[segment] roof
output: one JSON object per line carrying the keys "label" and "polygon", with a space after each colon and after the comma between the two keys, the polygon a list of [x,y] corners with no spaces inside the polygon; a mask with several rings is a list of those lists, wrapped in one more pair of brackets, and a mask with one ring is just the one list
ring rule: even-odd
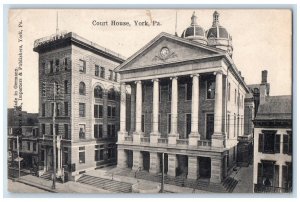
{"label": "roof", "polygon": [[229,35],[227,31],[224,27],[220,26],[215,26],[217,27],[211,27],[208,31],[207,35],[208,39],[209,37],[220,38],[229,38]]}
{"label": "roof", "polygon": [[285,95],[281,96],[268,96],[263,104],[260,104],[258,110],[255,120],[291,120],[292,118],[292,97],[289,95]]}

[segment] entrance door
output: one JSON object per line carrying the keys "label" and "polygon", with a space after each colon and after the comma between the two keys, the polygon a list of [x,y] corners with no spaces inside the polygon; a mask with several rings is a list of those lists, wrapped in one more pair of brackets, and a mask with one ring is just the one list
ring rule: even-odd
{"label": "entrance door", "polygon": [[202,178],[210,178],[211,176],[211,159],[208,157],[200,157],[198,158],[199,164],[199,177]]}
{"label": "entrance door", "polygon": [[51,148],[52,149],[48,149],[47,156],[47,166],[46,164],[47,168],[47,171],[52,170],[53,170],[53,149]]}
{"label": "entrance door", "polygon": [[127,152],[127,164],[128,168],[132,168],[133,164],[133,154],[132,150],[126,150]]}
{"label": "entrance door", "polygon": [[143,170],[149,171],[150,165],[150,156],[149,152],[142,152],[143,158]]}

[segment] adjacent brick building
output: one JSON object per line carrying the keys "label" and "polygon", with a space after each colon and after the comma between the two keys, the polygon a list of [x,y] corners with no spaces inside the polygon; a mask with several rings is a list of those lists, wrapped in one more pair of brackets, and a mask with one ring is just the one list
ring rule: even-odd
{"label": "adjacent brick building", "polygon": [[[88,170],[116,163],[116,146],[117,132],[119,129],[119,75],[113,71],[115,67],[124,61],[122,56],[83,38],[72,32],[62,32],[51,36],[36,40],[34,44],[34,51],[39,53],[39,125],[40,131],[39,135],[40,145],[40,174],[53,170],[53,146],[52,139],[54,132],[57,137],[57,176],[65,175],[68,179],[76,180],[80,173],[84,173]],[[54,115],[55,121],[52,120]]]}
{"label": "adjacent brick building", "polygon": [[[154,173],[162,172],[162,155],[164,154],[165,172],[171,176],[184,176],[190,179],[206,178],[213,182],[219,183],[228,176],[230,170],[236,163],[238,136],[244,135],[244,99],[248,89],[241,75],[231,57],[233,53],[232,39],[226,29],[219,24],[219,13],[214,12],[212,26],[207,32],[197,24],[197,17],[193,14],[190,26],[183,32],[181,37],[165,33],[161,33],[118,67],[116,71],[120,73],[121,81],[120,130],[118,134],[118,168],[142,169]],[[130,102],[126,102],[127,93],[131,95]]]}

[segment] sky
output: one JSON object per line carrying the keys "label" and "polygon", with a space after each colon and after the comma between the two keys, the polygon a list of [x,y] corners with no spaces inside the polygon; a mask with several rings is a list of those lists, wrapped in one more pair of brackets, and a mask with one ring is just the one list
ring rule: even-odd
{"label": "sky", "polygon": [[[85,38],[104,47],[114,51],[126,57],[129,57],[140,49],[161,32],[166,32],[171,34],[175,34],[176,14],[177,10],[177,31],[179,35],[190,25],[192,14],[194,10],[198,19],[198,24],[206,30],[210,28],[212,24],[212,16],[215,9],[188,9],[184,10],[180,9],[172,9],[168,10],[156,9],[147,10],[143,9],[138,9],[132,10],[128,9],[116,10],[118,9],[104,10],[99,9],[81,10],[77,10],[67,9],[63,10],[47,9],[24,9],[22,10],[11,10],[9,14],[8,45],[9,60],[8,73],[8,107],[13,107],[13,89],[14,69],[18,62],[18,54],[19,49],[18,44],[18,24],[22,19],[23,55],[23,73],[22,77],[23,103],[23,110],[30,112],[38,112],[38,54],[33,51],[34,40],[54,34],[56,30],[56,16],[58,12],[58,26],[60,30],[72,31]],[[268,70],[268,82],[271,84],[270,95],[291,95],[292,90],[291,85],[292,79],[292,14],[290,10],[280,9],[217,9],[220,14],[219,20],[221,25],[232,35],[233,51],[233,60],[237,67],[242,73],[247,84],[261,83],[261,70]],[[95,20],[100,22],[113,20],[132,23],[130,27],[107,26],[95,26],[91,23]],[[155,20],[160,22],[161,26],[134,26],[134,21],[150,21],[150,19]]]}

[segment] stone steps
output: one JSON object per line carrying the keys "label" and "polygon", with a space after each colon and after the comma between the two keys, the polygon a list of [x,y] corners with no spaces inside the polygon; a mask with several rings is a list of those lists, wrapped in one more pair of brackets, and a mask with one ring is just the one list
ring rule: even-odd
{"label": "stone steps", "polygon": [[116,181],[102,178],[88,175],[83,174],[77,181],[77,182],[100,188],[103,189],[114,192],[129,193],[131,193],[131,188],[132,184],[129,183]]}

